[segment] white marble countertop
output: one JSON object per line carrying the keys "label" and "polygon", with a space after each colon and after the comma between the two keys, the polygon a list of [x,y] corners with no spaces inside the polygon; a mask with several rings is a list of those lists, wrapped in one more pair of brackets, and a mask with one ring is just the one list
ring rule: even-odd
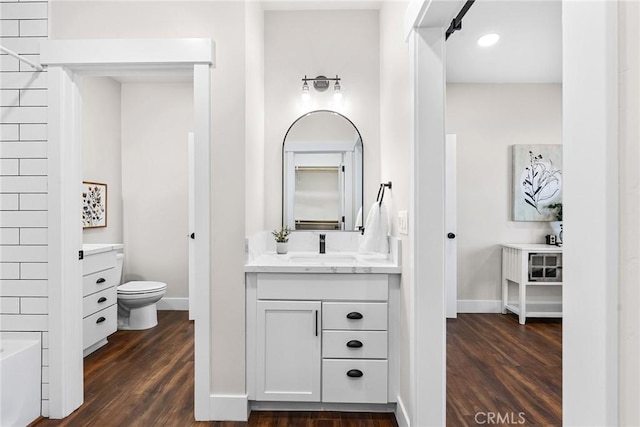
{"label": "white marble countertop", "polygon": [[292,251],[283,255],[279,255],[274,252],[264,252],[245,264],[245,272],[251,273],[255,272],[274,273],[352,273],[360,274],[367,273],[392,274],[401,274],[402,268],[387,256],[379,254],[360,254],[356,252],[329,252],[321,254],[315,252]]}
{"label": "white marble countertop", "polygon": [[85,256],[96,254],[113,250],[116,250],[124,248],[124,244],[116,244],[110,243],[112,244],[83,244],[83,252]]}

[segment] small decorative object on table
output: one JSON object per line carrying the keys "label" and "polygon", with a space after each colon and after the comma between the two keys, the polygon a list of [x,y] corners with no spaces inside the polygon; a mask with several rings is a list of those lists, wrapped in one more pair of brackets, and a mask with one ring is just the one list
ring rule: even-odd
{"label": "small decorative object on table", "polygon": [[274,230],[272,233],[275,238],[276,242],[276,250],[277,254],[286,254],[288,251],[288,240],[291,230],[286,226],[279,231]]}
{"label": "small decorative object on table", "polygon": [[556,245],[561,246],[563,242],[563,203],[554,203],[549,205],[544,208],[550,211],[551,215],[554,220],[549,223],[554,232],[557,237],[556,241]]}

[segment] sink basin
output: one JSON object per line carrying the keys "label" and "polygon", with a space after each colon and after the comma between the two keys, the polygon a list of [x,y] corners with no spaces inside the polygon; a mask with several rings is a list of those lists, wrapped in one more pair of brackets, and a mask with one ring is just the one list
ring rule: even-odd
{"label": "sink basin", "polygon": [[289,261],[296,264],[319,265],[348,265],[355,264],[357,260],[356,256],[352,254],[291,254],[289,257]]}

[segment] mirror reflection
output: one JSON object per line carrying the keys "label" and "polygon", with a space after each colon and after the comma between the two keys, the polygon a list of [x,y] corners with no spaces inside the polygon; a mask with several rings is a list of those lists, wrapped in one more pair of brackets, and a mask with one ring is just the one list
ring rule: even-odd
{"label": "mirror reflection", "polygon": [[283,144],[283,225],[296,230],[340,230],[351,231],[358,230],[362,225],[363,181],[363,142],[359,131],[347,117],[334,111],[320,110],[308,113],[297,119],[287,131]]}

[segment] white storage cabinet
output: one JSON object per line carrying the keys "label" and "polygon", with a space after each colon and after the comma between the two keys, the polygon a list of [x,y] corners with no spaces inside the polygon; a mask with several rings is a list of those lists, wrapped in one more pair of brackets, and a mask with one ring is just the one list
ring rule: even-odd
{"label": "white storage cabinet", "polygon": [[[552,301],[532,301],[528,296],[528,288],[535,287],[555,287],[562,286],[562,247],[543,244],[503,244],[502,253],[502,313],[506,314],[508,310],[518,315],[520,324],[525,324],[527,317],[562,317],[562,300],[557,298]],[[517,290],[517,294],[510,292],[512,290]]]}
{"label": "white storage cabinet", "polygon": [[116,274],[116,250],[85,255],[82,264],[83,272],[83,354],[86,356],[101,347],[107,344],[107,337],[117,330],[117,283],[119,279]]}

